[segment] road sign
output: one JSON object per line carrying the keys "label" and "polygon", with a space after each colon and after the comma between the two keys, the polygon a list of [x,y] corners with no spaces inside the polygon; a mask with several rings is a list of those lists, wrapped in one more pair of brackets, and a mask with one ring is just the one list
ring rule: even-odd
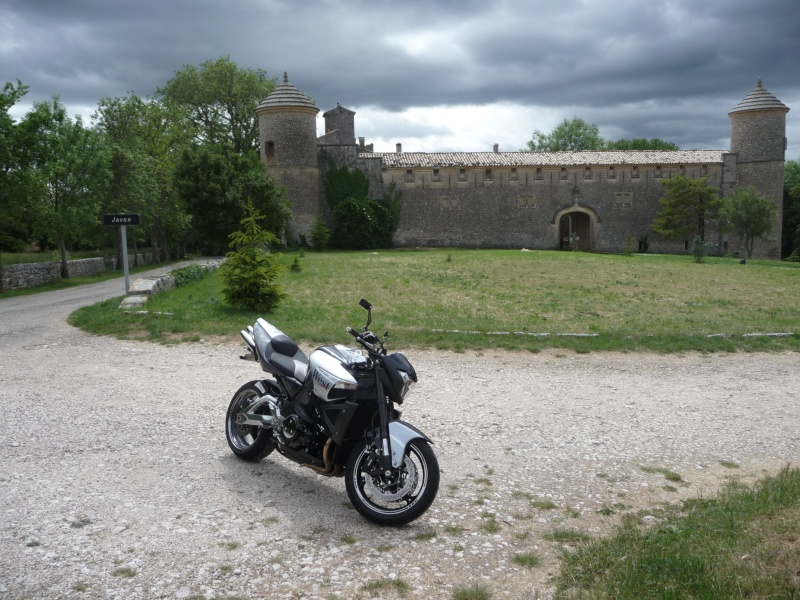
{"label": "road sign", "polygon": [[103,225],[140,225],[140,215],[137,213],[121,213],[119,214],[107,214],[103,215]]}

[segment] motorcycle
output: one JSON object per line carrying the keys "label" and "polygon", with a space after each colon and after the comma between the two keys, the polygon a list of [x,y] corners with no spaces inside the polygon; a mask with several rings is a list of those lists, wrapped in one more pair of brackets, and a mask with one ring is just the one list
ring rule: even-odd
{"label": "motorcycle", "polygon": [[344,476],[348,496],[355,509],[368,520],[381,525],[396,526],[407,524],[422,515],[431,505],[437,494],[440,478],[438,461],[431,447],[432,441],[421,431],[400,419],[399,409],[412,385],[417,382],[417,373],[403,352],[388,353],[385,344],[389,337],[388,331],[380,338],[369,330],[372,319],[372,305],[363,298],[359,303],[367,312],[367,321],[362,331],[346,328],[363,350],[338,344],[323,346],[306,355],[293,340],[262,318],[240,332],[249,352],[240,358],[256,360],[271,378],[247,382],[233,396],[226,414],[226,437],[233,454],[246,461],[259,461],[274,451],[325,476]]}

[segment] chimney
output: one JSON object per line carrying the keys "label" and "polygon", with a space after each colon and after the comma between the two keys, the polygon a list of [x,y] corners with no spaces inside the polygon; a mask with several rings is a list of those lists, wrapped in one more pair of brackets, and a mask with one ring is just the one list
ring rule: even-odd
{"label": "chimney", "polygon": [[402,145],[401,143],[397,143],[396,146],[396,152],[398,153],[402,153]]}
{"label": "chimney", "polygon": [[495,143],[493,146],[493,152],[495,153],[499,153],[499,144]]}
{"label": "chimney", "polygon": [[363,149],[365,146],[365,137],[360,137],[358,138],[359,142],[359,146]]}

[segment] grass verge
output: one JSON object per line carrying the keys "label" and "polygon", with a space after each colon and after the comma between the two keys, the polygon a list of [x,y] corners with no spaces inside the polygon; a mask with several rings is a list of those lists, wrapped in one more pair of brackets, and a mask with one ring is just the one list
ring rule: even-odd
{"label": "grass verge", "polygon": [[[800,350],[800,271],[786,263],[713,259],[698,265],[685,256],[623,256],[565,252],[451,249],[447,250],[310,253],[300,259],[302,271],[288,271],[279,283],[286,298],[271,315],[234,310],[223,304],[218,274],[147,301],[148,315],[126,315],[116,310],[120,299],[77,311],[70,322],[95,333],[162,341],[187,340],[218,334],[235,341],[239,330],[261,315],[296,340],[314,344],[348,340],[343,327],[363,325],[365,313],[356,303],[363,297],[373,302],[375,331],[390,331],[396,344],[430,346],[457,350],[495,348],[522,349],[566,348],[581,352],[605,350],[670,352],[694,350],[702,352]],[[287,253],[281,260],[287,268],[299,256]],[[751,336],[760,333],[789,333],[783,337]]]}
{"label": "grass verge", "polygon": [[692,598],[696,600],[726,598],[797,598],[800,594],[800,470],[787,468],[775,476],[764,479],[751,488],[737,483],[730,484],[715,499],[685,501],[682,506],[669,508],[660,523],[647,527],[638,519],[625,519],[612,537],[583,543],[576,550],[563,553],[556,598],[612,598],[638,600],[652,598]]}

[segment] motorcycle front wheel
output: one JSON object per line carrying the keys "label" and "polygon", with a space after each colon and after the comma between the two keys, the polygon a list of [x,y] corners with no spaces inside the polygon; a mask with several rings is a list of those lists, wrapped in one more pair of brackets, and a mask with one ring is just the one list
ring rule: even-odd
{"label": "motorcycle front wheel", "polygon": [[437,494],[440,477],[438,461],[432,449],[427,442],[421,439],[414,439],[407,445],[403,462],[398,469],[393,469],[388,477],[380,470],[379,459],[372,444],[364,442],[352,450],[346,466],[345,480],[348,496],[355,509],[364,517],[377,524],[391,526],[399,526],[409,523],[423,514],[431,505]]}
{"label": "motorcycle front wheel", "polygon": [[[251,461],[259,461],[268,455],[274,448],[274,444],[271,438],[272,430],[257,426],[240,424],[235,421],[238,413],[246,411],[248,407],[264,394],[257,385],[270,383],[253,381],[242,386],[234,395],[230,402],[226,416],[226,436],[229,446],[235,455],[244,460]],[[273,392],[268,386],[267,393]],[[267,408],[262,412],[268,412]]]}

